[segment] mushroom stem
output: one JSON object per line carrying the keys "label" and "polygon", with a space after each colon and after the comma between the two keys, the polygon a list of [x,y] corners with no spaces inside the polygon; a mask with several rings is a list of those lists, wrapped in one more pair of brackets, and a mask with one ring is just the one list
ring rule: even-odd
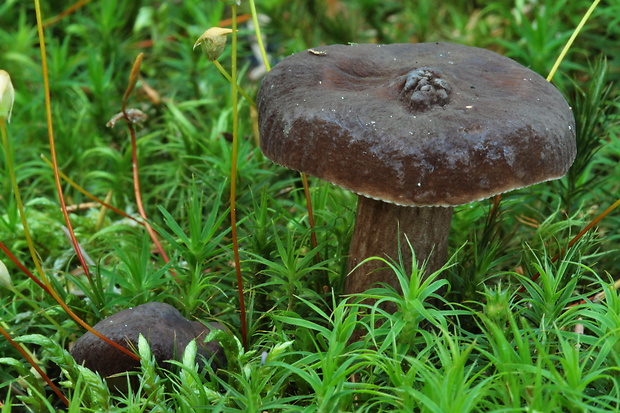
{"label": "mushroom stem", "polygon": [[[350,255],[348,265],[349,272],[365,259],[373,256],[398,260],[398,246],[400,240],[402,258],[408,274],[411,273],[412,259],[407,242],[407,238],[414,249],[417,263],[421,263],[428,260],[424,274],[430,274],[443,266],[447,259],[447,251],[448,237],[453,209],[452,207],[406,207],[359,196],[355,226],[350,248]],[[347,276],[345,290],[345,294],[362,293],[378,283],[385,283],[401,291],[396,274],[389,269],[385,269],[386,264],[379,260],[371,260],[356,269]]]}

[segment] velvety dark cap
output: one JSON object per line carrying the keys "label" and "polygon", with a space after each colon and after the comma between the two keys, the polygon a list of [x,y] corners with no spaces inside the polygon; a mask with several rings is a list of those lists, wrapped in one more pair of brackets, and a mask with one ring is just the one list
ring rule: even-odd
{"label": "velvety dark cap", "polygon": [[275,66],[263,81],[257,99],[262,152],[274,162],[325,180],[362,195],[401,205],[423,206],[464,204],[518,188],[562,177],[573,162],[576,152],[574,117],[566,101],[558,91],[541,76],[510,59],[484,49],[445,43],[380,45],[364,44],[317,47],[291,55]]}
{"label": "velvety dark cap", "polygon": [[[206,337],[212,329],[223,329],[217,322],[206,326],[199,322],[187,320],[173,307],[165,303],[151,302],[121,311],[110,316],[97,323],[93,328],[113,341],[126,348],[133,349],[138,349],[138,338],[141,333],[149,343],[153,355],[159,365],[169,360],[180,360],[187,345],[191,340],[196,339],[197,347],[197,355],[203,357],[207,360],[214,358],[212,364],[214,369],[226,365],[223,350],[217,342],[203,342]],[[115,374],[130,371],[136,371],[140,363],[97,337],[90,332],[86,332],[75,344],[71,350],[71,354],[77,362],[105,377]],[[196,363],[202,364],[202,358],[197,356]]]}

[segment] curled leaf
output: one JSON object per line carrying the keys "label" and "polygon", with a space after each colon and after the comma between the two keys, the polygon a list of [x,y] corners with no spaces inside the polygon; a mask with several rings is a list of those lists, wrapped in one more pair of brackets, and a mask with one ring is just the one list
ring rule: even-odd
{"label": "curled leaf", "polygon": [[204,32],[198,39],[192,48],[195,49],[199,44],[209,61],[213,61],[217,60],[224,50],[227,40],[227,35],[234,32],[230,29],[216,27],[212,27]]}
{"label": "curled leaf", "polygon": [[130,74],[128,86],[123,97],[122,110],[125,110],[128,99],[136,84],[139,76],[140,69],[144,54],[140,53],[136,58],[132,67]]}
{"label": "curled leaf", "polygon": [[149,117],[145,113],[138,109],[128,109],[124,112],[126,113],[120,112],[114,115],[106,124],[107,127],[114,127],[119,120],[124,119],[132,123],[139,123],[147,119]]}

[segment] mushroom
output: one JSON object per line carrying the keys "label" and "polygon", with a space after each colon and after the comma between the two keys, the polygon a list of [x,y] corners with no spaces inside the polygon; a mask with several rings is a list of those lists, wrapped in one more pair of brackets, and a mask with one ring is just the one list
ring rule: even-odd
{"label": "mushroom", "polygon": [[[446,263],[448,237],[453,207],[563,176],[573,162],[576,152],[574,116],[563,96],[542,77],[512,60],[487,50],[447,43],[381,45],[365,44],[323,46],[294,54],[282,60],[263,80],[257,99],[262,153],[276,163],[322,179],[359,194],[355,227],[351,244],[345,293],[361,293],[378,281],[398,288],[398,279],[379,260],[372,260],[358,267],[363,260],[372,256],[398,258],[398,245],[406,246],[405,235],[412,245],[418,262],[426,262],[426,275],[439,269]],[[411,269],[411,258],[403,248],[407,269]]]}
{"label": "mushroom", "polygon": [[[199,365],[204,366],[203,360],[210,360],[214,370],[226,364],[222,348],[216,341],[204,343],[204,339],[212,329],[224,329],[219,323],[211,323],[207,326],[199,322],[186,320],[173,306],[158,302],[151,302],[117,312],[96,324],[93,328],[113,341],[129,349],[137,349],[139,334],[143,335],[149,343],[152,353],[158,365],[166,365],[168,360],[180,360],[188,343],[195,339],[197,343],[197,361]],[[71,354],[77,362],[105,377],[111,386],[124,390],[128,380],[124,377],[109,377],[125,372],[138,371],[140,362],[133,359],[89,332],[77,340],[71,350]]]}

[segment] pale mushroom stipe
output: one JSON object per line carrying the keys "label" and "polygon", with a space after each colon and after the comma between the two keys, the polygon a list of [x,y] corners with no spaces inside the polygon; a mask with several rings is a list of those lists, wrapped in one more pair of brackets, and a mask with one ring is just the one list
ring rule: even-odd
{"label": "pale mushroom stipe", "polygon": [[379,281],[398,288],[397,276],[391,271],[378,269],[386,265],[374,259],[356,268],[364,259],[372,256],[398,258],[399,238],[408,270],[412,261],[404,237],[412,244],[418,263],[427,262],[426,274],[440,269],[446,263],[448,238],[453,207],[564,176],[576,156],[574,116],[563,96],[541,76],[512,60],[485,49],[445,43],[381,45],[362,44],[324,46],[294,54],[282,60],[263,80],[257,99],[262,152],[270,159],[280,165],[309,174],[359,194],[355,227],[350,249],[349,269],[353,270],[346,279],[346,293],[361,293]]}

